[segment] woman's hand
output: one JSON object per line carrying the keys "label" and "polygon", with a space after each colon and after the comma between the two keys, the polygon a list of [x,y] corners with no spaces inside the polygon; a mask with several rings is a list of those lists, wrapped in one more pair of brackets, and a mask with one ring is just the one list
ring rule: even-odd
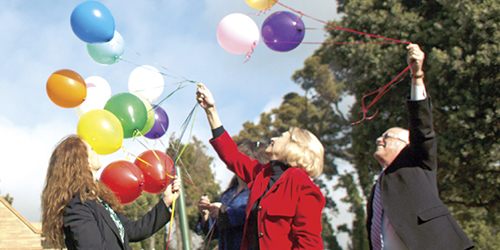
{"label": "woman's hand", "polygon": [[219,202],[215,202],[211,204],[209,208],[210,214],[212,217],[217,218],[218,218],[219,214],[219,211],[222,205],[223,204]]}
{"label": "woman's hand", "polygon": [[179,192],[181,183],[177,176],[175,176],[173,182],[167,186],[164,192],[163,193],[163,199],[168,208],[170,205],[171,207],[171,205],[175,199],[177,199],[179,196]]}
{"label": "woman's hand", "polygon": [[215,129],[221,126],[222,126],[222,124],[219,117],[215,107],[215,101],[211,93],[207,87],[201,83],[198,83],[198,87],[196,93],[196,97],[197,101],[202,108],[204,108],[211,129]]}
{"label": "woman's hand", "polygon": [[210,91],[206,86],[201,83],[198,83],[198,87],[196,93],[196,97],[197,101],[200,105],[200,106],[206,110],[210,108],[213,108],[215,104],[215,101]]}
{"label": "woman's hand", "polygon": [[204,212],[208,212],[208,210],[210,206],[210,201],[208,197],[208,196],[204,195],[206,196],[201,196],[198,202],[198,210],[203,214]]}

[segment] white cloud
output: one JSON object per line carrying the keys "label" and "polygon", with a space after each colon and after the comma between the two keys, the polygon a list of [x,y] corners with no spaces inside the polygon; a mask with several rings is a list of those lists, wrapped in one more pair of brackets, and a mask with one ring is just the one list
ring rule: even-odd
{"label": "white cloud", "polygon": [[0,189],[3,195],[9,193],[14,199],[13,206],[17,210],[26,218],[30,221],[36,222],[40,220],[40,201],[47,168],[49,160],[53,147],[65,136],[75,132],[74,126],[64,121],[54,121],[50,123],[39,124],[32,128],[22,126],[18,126],[5,117],[0,117],[0,137],[3,143],[0,146],[0,152],[2,152],[2,166],[0,169]]}

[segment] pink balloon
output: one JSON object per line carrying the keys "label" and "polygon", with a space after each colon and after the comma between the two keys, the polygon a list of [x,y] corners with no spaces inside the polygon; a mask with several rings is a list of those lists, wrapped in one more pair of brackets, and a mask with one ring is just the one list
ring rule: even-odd
{"label": "pink balloon", "polygon": [[232,14],[228,15],[222,19],[217,28],[217,39],[221,47],[225,50],[233,54],[245,54],[251,52],[256,47],[259,42],[260,38],[260,34],[259,29],[255,22],[248,16],[243,14],[237,13]]}

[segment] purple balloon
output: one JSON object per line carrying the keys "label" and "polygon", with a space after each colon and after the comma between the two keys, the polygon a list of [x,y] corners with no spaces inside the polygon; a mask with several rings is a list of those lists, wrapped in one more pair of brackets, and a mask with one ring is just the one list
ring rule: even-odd
{"label": "purple balloon", "polygon": [[151,105],[154,110],[155,114],[155,121],[153,126],[150,131],[143,135],[147,138],[152,139],[156,139],[162,137],[166,132],[168,128],[169,124],[169,120],[166,112],[159,106],[153,104]]}
{"label": "purple balloon", "polygon": [[305,33],[305,27],[303,21],[296,15],[290,12],[284,11],[280,11],[274,13],[267,17],[262,26],[262,36],[265,43],[270,49],[280,52],[284,52],[289,51],[297,47],[302,41],[304,37]]}

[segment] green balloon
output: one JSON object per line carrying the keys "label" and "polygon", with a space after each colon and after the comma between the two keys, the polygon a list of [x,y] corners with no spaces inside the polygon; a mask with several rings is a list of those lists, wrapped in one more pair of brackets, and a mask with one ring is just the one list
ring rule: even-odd
{"label": "green balloon", "polygon": [[143,135],[149,132],[152,128],[154,124],[155,120],[155,112],[150,103],[144,99],[140,98],[143,102],[146,108],[147,112],[147,121],[144,127],[141,131],[142,136]]}
{"label": "green balloon", "polygon": [[131,138],[137,136],[140,131],[145,127],[148,117],[146,108],[142,100],[138,97],[130,93],[120,93],[111,97],[107,102],[104,109],[109,111],[115,115],[119,120],[123,128],[124,138]]}

